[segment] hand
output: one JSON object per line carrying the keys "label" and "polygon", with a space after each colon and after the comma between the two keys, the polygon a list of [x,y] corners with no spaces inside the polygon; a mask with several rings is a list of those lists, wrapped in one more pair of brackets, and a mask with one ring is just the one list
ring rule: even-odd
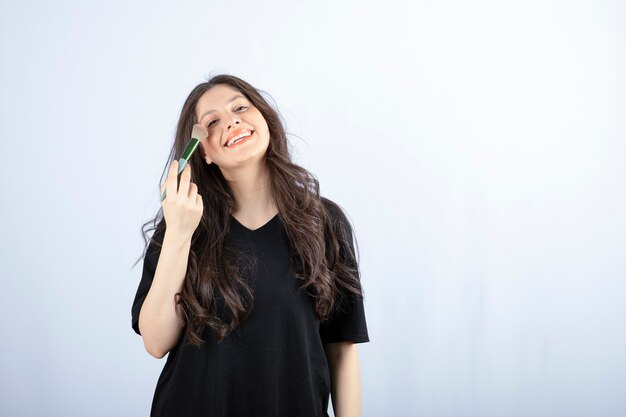
{"label": "hand", "polygon": [[177,234],[191,238],[199,223],[203,212],[203,202],[202,198],[198,193],[198,188],[196,184],[190,181],[191,175],[191,167],[188,163],[181,173],[180,184],[177,184],[178,161],[174,160],[169,169],[169,172],[165,183],[161,185],[161,194],[167,190],[165,199],[162,202],[163,211],[167,229]]}

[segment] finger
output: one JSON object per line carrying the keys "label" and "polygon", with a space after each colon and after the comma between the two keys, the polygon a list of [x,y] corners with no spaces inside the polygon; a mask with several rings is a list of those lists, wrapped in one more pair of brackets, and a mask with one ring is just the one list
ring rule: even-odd
{"label": "finger", "polygon": [[178,160],[174,159],[170,165],[168,172],[168,178],[170,178],[173,174],[175,177],[178,170]]}
{"label": "finger", "polygon": [[178,192],[180,196],[184,196],[187,197],[189,193],[189,189],[191,174],[191,168],[189,164],[187,164],[181,173],[180,186],[179,184]]}
{"label": "finger", "polygon": [[177,186],[178,180],[177,182],[178,161],[174,160],[170,166],[168,176],[166,182],[166,188],[167,190],[166,199],[171,199],[175,197],[177,192]]}
{"label": "finger", "polygon": [[198,188],[196,184],[192,182],[191,182],[189,187],[189,191],[188,195],[189,199],[193,202],[197,199],[196,198],[198,192]]}

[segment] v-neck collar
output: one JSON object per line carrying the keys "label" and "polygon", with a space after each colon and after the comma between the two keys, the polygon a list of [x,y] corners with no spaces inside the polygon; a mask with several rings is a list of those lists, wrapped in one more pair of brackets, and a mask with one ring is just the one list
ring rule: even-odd
{"label": "v-neck collar", "polygon": [[259,232],[264,229],[268,227],[279,218],[279,213],[277,212],[273,217],[264,224],[259,227],[255,229],[250,229],[241,223],[231,214],[230,213],[230,218],[238,225],[243,229],[249,233],[254,233]]}

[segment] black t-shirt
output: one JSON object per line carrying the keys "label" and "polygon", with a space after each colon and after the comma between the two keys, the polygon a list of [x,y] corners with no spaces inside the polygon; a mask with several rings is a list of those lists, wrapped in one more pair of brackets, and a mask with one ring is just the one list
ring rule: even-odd
{"label": "black t-shirt", "polygon": [[[151,417],[175,416],[180,417],[202,416],[221,417],[327,417],[331,380],[323,343],[350,341],[356,343],[369,342],[363,300],[352,295],[348,306],[321,323],[314,314],[313,298],[299,287],[303,282],[288,272],[289,247],[286,233],[279,214],[255,231],[246,228],[231,215],[227,244],[240,245],[247,251],[252,251],[258,262],[249,276],[254,297],[251,315],[218,344],[213,328],[207,326],[201,337],[206,343],[198,347],[189,344],[184,330],[177,345],[170,351],[157,383],[152,404]],[[132,307],[132,328],[139,334],[138,320],[141,307],[153,279],[160,251],[151,241],[144,260],[142,277]],[[344,214],[329,210],[330,215],[339,216],[352,234]]]}

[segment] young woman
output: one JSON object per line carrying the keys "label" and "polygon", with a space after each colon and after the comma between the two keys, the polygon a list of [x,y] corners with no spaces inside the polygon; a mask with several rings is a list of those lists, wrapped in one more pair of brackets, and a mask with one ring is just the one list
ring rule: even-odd
{"label": "young woman", "polygon": [[[358,265],[354,251],[352,227],[340,206],[319,194],[319,183],[307,170],[291,162],[286,135],[279,115],[254,87],[240,78],[221,74],[195,87],[184,103],[178,123],[169,172],[159,191],[168,190],[162,205],[163,216],[152,219],[154,233],[146,246],[142,276],[132,307],[132,328],[141,335],[147,352],[159,359],[169,353],[155,390],[150,416],[273,417],[327,417],[329,394],[337,417],[360,416],[359,358],[356,344],[369,341]],[[209,132],[177,180],[177,162],[196,122]],[[231,139],[244,137],[233,145]]]}

